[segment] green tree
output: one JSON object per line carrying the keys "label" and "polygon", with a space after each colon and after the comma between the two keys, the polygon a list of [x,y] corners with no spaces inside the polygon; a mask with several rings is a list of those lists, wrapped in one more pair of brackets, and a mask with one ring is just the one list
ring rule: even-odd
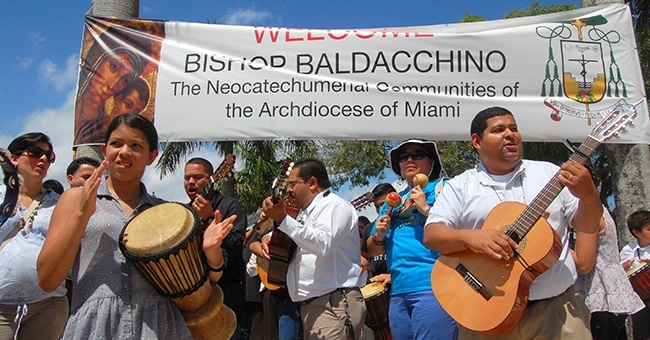
{"label": "green tree", "polygon": [[[264,141],[246,140],[233,143],[233,152],[237,158],[237,171],[233,177],[234,181],[224,180],[220,185],[225,195],[224,184],[233,183],[234,194],[244,206],[248,215],[257,211],[263,199],[269,195],[273,179],[277,177],[280,166],[285,157],[290,157],[295,160],[311,157],[321,159],[327,165],[332,181],[332,188],[336,190],[349,181],[352,186],[359,186],[368,185],[372,179],[383,180],[383,170],[387,168],[388,164],[386,153],[393,143],[386,141],[339,141],[335,140],[275,141]],[[203,142],[174,142],[162,144],[162,151],[156,166],[162,177],[172,174],[183,165],[186,157],[193,152],[206,148],[211,148],[222,156],[226,154],[223,142],[213,141]]]}

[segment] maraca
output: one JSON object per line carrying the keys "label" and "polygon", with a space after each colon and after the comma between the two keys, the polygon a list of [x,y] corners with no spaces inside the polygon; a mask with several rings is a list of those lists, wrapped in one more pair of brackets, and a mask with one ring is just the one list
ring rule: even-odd
{"label": "maraca", "polygon": [[387,194],[385,202],[389,207],[388,210],[387,215],[390,216],[392,212],[393,208],[399,206],[402,202],[401,198],[398,193],[394,192],[392,192]]}
{"label": "maraca", "polygon": [[417,173],[413,178],[413,185],[416,186],[420,186],[420,188],[425,188],[429,183],[429,181],[428,176],[423,173]]}

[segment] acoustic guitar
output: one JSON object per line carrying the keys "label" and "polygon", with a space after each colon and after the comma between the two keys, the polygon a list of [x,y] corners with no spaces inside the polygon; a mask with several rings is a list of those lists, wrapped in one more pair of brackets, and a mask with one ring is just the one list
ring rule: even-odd
{"label": "acoustic guitar", "polygon": [[[274,226],[269,245],[269,252],[270,262],[260,257],[257,258],[257,267],[260,278],[265,287],[270,290],[276,290],[286,286],[286,277],[289,264],[297,247],[294,241],[285,233],[278,229],[277,222]],[[294,164],[288,156],[284,162],[279,174],[273,183],[271,199],[275,203],[279,202],[280,197],[285,196],[286,188],[288,184],[288,177]],[[286,210],[288,215],[295,218],[299,209],[292,205],[290,200],[286,202]]]}
{"label": "acoustic guitar", "polygon": [[217,185],[219,181],[228,175],[234,167],[235,163],[235,155],[230,153],[226,155],[224,159],[214,172],[209,178],[209,184],[202,188],[201,191],[202,196],[209,202],[213,197],[214,193],[217,189]]}
{"label": "acoustic guitar", "polygon": [[[485,220],[482,229],[494,229],[502,231],[519,244],[514,257],[508,261],[496,260],[484,254],[477,253],[470,249],[438,258],[433,267],[431,274],[432,289],[437,299],[446,312],[462,326],[471,330],[493,336],[507,333],[519,323],[525,311],[528,300],[530,284],[533,280],[555,264],[562,250],[560,237],[542,216],[547,208],[564,187],[559,181],[556,174],[528,206],[518,202],[504,202],[494,207]],[[600,144],[621,132],[637,116],[633,106],[622,102],[597,125],[590,135],[571,156],[571,160],[584,164]]]}
{"label": "acoustic guitar", "polygon": [[[276,261],[271,268],[276,268],[277,272],[277,276],[286,277],[286,271],[288,268],[288,263],[285,259],[291,260],[289,253],[295,252],[295,244],[286,234],[276,228],[273,233],[280,232],[280,236],[275,239],[272,236],[270,249],[272,245],[277,256],[275,261],[272,256],[271,262]],[[257,261],[258,272],[261,280],[265,287],[270,290],[276,290],[284,287],[284,282],[280,283],[278,277],[273,277],[269,280],[269,268],[270,262],[258,256]],[[371,192],[367,192],[353,199],[351,203],[356,210],[362,209],[366,206],[373,202],[373,196]],[[293,205],[291,200],[285,201],[287,213],[294,218],[297,216],[298,209]],[[284,271],[284,276],[281,275]],[[276,276],[276,274],[271,275]]]}

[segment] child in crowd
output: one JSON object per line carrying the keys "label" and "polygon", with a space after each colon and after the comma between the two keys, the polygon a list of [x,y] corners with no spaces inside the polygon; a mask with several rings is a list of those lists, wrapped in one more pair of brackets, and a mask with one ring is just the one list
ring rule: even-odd
{"label": "child in crowd", "polygon": [[[629,275],[636,272],[636,268],[641,265],[646,264],[650,261],[650,211],[644,210],[640,210],[631,214],[628,218],[627,222],[629,231],[638,240],[623,247],[620,253],[620,259],[623,267]],[[647,306],[637,313],[632,315],[634,339],[648,339],[650,336],[650,308],[648,308],[648,296],[641,296]]]}

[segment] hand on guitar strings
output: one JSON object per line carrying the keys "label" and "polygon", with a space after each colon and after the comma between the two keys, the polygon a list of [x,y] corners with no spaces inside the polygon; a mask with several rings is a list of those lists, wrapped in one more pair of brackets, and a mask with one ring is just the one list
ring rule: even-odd
{"label": "hand on guitar strings", "polygon": [[270,253],[269,247],[270,243],[271,235],[270,233],[265,235],[262,239],[261,244],[261,254],[256,255],[260,256],[268,261],[270,258],[269,251]]}
{"label": "hand on guitar strings", "polygon": [[192,208],[197,212],[198,216],[202,219],[208,219],[213,216],[215,212],[212,207],[210,202],[200,195],[197,195],[192,203]]}
{"label": "hand on guitar strings", "polygon": [[514,249],[518,249],[518,245],[509,237],[499,230],[491,229],[480,229],[478,230],[466,230],[467,234],[465,240],[466,244],[473,250],[478,253],[483,253],[497,260],[502,259],[506,261],[510,260],[514,255]]}
{"label": "hand on guitar strings", "polygon": [[262,211],[259,215],[258,219],[255,223],[254,229],[258,231],[261,235],[265,233],[273,227],[273,220],[271,219]]}
{"label": "hand on guitar strings", "polygon": [[287,214],[285,206],[285,201],[284,197],[280,196],[277,203],[274,205],[272,198],[268,197],[263,201],[262,206],[262,212],[267,216],[277,223],[281,223],[285,218]]}

